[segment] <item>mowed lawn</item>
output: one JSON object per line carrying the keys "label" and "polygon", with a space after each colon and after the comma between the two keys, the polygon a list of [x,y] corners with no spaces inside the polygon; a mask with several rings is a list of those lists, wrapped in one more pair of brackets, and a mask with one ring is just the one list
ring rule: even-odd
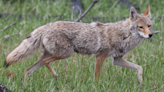
{"label": "mowed lawn", "polygon": [[[137,72],[134,70],[132,70],[112,65],[112,58],[107,58],[104,63],[101,72],[99,81],[94,81],[94,68],[96,60],[94,55],[82,55],[75,53],[69,58],[62,60],[56,61],[51,64],[53,68],[58,74],[58,78],[53,77],[48,69],[44,66],[40,68],[33,72],[31,76],[24,83],[24,76],[25,70],[36,62],[42,51],[40,48],[37,52],[21,62],[12,65],[7,68],[3,68],[3,64],[7,55],[16,47],[20,44],[22,40],[26,38],[28,34],[38,27],[50,22],[59,21],[57,20],[71,21],[71,0],[0,0],[0,30],[4,29],[7,26],[15,22],[17,23],[0,33],[0,83],[6,86],[10,90],[14,92],[66,92],[126,92],[164,92],[164,27],[164,1],[160,0],[129,0],[141,10],[137,13],[143,13],[146,9],[149,4],[153,23],[154,23],[153,28],[161,32],[159,33],[153,34],[153,38],[145,40],[138,46],[133,50],[127,54],[124,58],[131,62],[135,63],[142,66],[143,70],[143,82],[142,87],[138,84],[137,77]],[[81,22],[88,22],[88,23],[97,21],[106,23],[107,22],[113,22],[117,21],[124,20],[124,18],[129,16],[130,7],[128,7],[124,4],[118,4],[118,0],[100,0],[89,12],[82,20]],[[92,2],[92,0],[81,0],[84,6],[84,10],[86,10]],[[77,19],[78,15],[74,13],[74,21]],[[20,32],[21,35],[16,33]],[[8,38],[7,35],[11,35]]]}

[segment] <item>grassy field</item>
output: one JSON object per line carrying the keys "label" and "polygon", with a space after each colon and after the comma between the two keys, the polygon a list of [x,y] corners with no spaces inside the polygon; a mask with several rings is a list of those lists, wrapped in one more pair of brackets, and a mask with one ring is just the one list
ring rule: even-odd
{"label": "grassy field", "polygon": [[[101,72],[100,79],[97,83],[94,79],[95,55],[87,56],[89,55],[82,55],[74,53],[72,57],[63,60],[57,61],[51,64],[54,69],[58,74],[59,78],[54,78],[50,73],[48,69],[44,66],[36,70],[23,85],[24,75],[26,68],[27,68],[35,63],[40,55],[41,50],[34,54],[29,58],[19,63],[12,65],[7,68],[3,68],[3,64],[5,60],[6,55],[19,45],[22,40],[26,38],[26,36],[36,28],[40,26],[49,22],[53,22],[59,20],[64,20],[71,21],[71,2],[68,2],[68,0],[55,0],[57,1],[49,0],[19,0],[15,2],[11,2],[12,0],[0,0],[0,13],[13,14],[13,16],[5,16],[0,16],[0,30],[4,29],[8,25],[16,21],[16,24],[12,26],[3,32],[0,32],[0,83],[6,85],[7,88],[14,92],[52,92],[56,91],[63,92],[119,92],[164,92],[164,34],[163,30],[164,28],[164,22],[163,18],[164,14],[164,1],[160,0],[127,0],[132,2],[139,7],[141,11],[138,13],[143,13],[146,9],[149,4],[150,6],[152,17],[154,24],[153,28],[162,31],[157,34],[153,34],[153,38],[148,40],[147,39],[143,42],[140,45],[130,52],[129,52],[125,58],[129,61],[141,65],[143,68],[143,85],[141,90],[137,80],[137,71],[128,69],[112,65],[112,58],[107,58],[104,63]],[[110,0],[100,0],[89,12],[82,20],[82,22],[93,22],[92,17],[106,17],[105,20],[100,20],[100,22],[113,22],[117,20],[120,20],[119,17],[129,17],[129,9],[124,5],[120,6],[115,0],[111,0],[113,2],[109,2]],[[82,0],[82,1],[86,10],[92,2],[92,0]],[[4,36],[15,33],[17,33],[16,29],[23,34],[21,35],[14,35],[4,40]],[[63,18],[53,17],[57,15],[62,15]],[[13,17],[17,14],[22,16],[21,17],[17,16]],[[42,16],[37,19],[35,16]],[[77,17],[75,15],[74,21]]]}

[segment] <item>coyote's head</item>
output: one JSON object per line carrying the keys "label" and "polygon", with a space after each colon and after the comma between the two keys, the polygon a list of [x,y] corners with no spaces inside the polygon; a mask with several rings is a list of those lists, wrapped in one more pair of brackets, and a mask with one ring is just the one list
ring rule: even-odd
{"label": "coyote's head", "polygon": [[152,36],[152,34],[150,30],[152,26],[152,21],[150,20],[151,16],[150,10],[150,6],[148,6],[146,10],[143,14],[138,14],[136,10],[134,9],[136,8],[131,7],[130,12],[131,27],[130,29],[134,32],[135,30],[135,33],[139,34],[141,37],[147,38],[151,38]]}

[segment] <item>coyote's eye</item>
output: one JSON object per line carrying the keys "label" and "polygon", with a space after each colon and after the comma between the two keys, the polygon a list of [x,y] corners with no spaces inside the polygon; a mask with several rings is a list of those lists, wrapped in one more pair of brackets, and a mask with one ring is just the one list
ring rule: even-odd
{"label": "coyote's eye", "polygon": [[151,27],[151,25],[148,25],[148,27]]}
{"label": "coyote's eye", "polygon": [[141,27],[140,25],[139,28],[143,29],[142,25]]}

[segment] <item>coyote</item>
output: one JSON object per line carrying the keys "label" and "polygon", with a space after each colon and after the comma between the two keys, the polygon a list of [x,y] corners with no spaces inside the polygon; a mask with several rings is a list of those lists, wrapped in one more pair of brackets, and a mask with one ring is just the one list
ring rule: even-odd
{"label": "coyote", "polygon": [[26,79],[26,77],[31,75],[33,71],[44,65],[48,68],[52,75],[57,76],[56,72],[51,67],[50,63],[56,60],[64,59],[69,57],[75,52],[83,54],[95,54],[96,56],[95,75],[95,79],[98,80],[99,76],[100,70],[105,59],[110,56],[113,57],[113,64],[116,65],[131,69],[133,69],[137,70],[138,74],[138,79],[139,83],[142,83],[142,75],[143,71],[141,66],[134,64],[123,59],[123,58],[129,51],[133,49],[138,45],[145,39],[143,38],[151,38],[152,34],[150,30],[152,26],[152,23],[150,19],[150,10],[149,5],[146,10],[143,14],[138,14],[134,7],[131,7],[130,12],[130,17],[123,21],[121,21],[114,23],[82,23],[78,22],[58,21],[50,23],[49,23],[40,27],[36,29],[32,32],[22,41],[20,45],[13,50],[6,58],[4,65],[6,67],[10,65],[19,61],[35,52],[40,46],[42,47],[43,51],[43,53],[36,63],[30,67],[26,69],[24,79]]}

